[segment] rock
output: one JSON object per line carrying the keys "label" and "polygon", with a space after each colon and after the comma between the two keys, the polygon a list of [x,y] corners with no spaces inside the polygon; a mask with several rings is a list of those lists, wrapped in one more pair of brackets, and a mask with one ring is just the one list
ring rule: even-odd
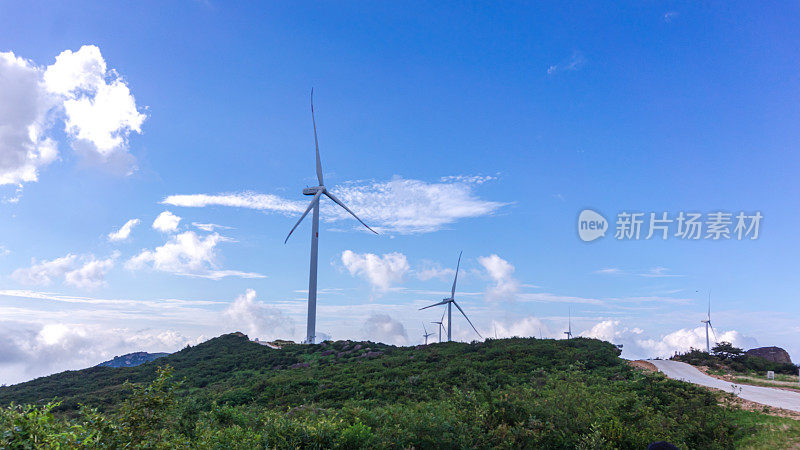
{"label": "rock", "polygon": [[780,363],[792,363],[790,356],[787,351],[779,347],[762,347],[760,348],[751,349],[746,351],[746,355],[760,357],[769,361]]}
{"label": "rock", "polygon": [[308,363],[296,363],[290,366],[291,369],[304,368],[310,367],[310,364]]}
{"label": "rock", "polygon": [[353,347],[353,350],[357,350],[356,351],[361,349],[362,347],[362,345],[360,344],[358,344]]}
{"label": "rock", "polygon": [[369,351],[360,355],[360,357],[368,358],[372,358],[382,356],[383,354],[383,352],[378,351],[372,352],[374,351]]}
{"label": "rock", "polygon": [[321,353],[321,356],[326,356],[331,355],[335,353],[336,353],[336,351],[332,349],[328,350],[327,350]]}

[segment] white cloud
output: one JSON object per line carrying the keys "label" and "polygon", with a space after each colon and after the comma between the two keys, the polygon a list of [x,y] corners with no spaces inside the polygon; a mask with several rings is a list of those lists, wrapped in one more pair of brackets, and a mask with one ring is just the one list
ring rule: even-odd
{"label": "white cloud", "polygon": [[682,277],[680,275],[669,273],[670,269],[663,267],[654,267],[643,273],[638,274],[643,277],[655,278],[674,277]]}
{"label": "white cloud", "polygon": [[423,261],[421,267],[415,270],[416,275],[419,280],[426,281],[435,278],[443,281],[452,280],[455,274],[455,269],[449,268],[443,268],[440,264],[427,261]]}
{"label": "white cloud", "polygon": [[162,232],[172,232],[176,231],[181,220],[179,216],[175,215],[169,211],[164,211],[157,216],[152,225],[152,228]]}
{"label": "white cloud", "polygon": [[364,323],[364,327],[365,339],[372,341],[385,343],[402,346],[408,344],[408,338],[406,330],[403,324],[396,320],[392,319],[389,315],[383,314],[374,314],[367,319]]}
{"label": "white cloud", "polygon": [[232,304],[226,309],[224,314],[234,327],[240,327],[251,339],[256,337],[262,340],[281,339],[292,339],[294,332],[294,322],[291,318],[284,315],[281,310],[268,306],[261,302],[256,301],[256,291],[248,288],[243,295],[238,296]]}
{"label": "white cloud", "polygon": [[192,222],[193,226],[201,230],[208,232],[212,232],[216,229],[231,229],[232,227],[220,225],[212,223],[204,223]]}
{"label": "white cloud", "polygon": [[108,234],[108,240],[113,242],[114,241],[121,241],[127,239],[130,235],[133,228],[141,222],[138,218],[136,219],[130,219],[121,227],[119,229]]}
{"label": "white cloud", "polygon": [[[623,357],[630,358],[651,358],[656,357],[669,358],[677,352],[686,352],[692,348],[705,350],[706,346],[705,328],[703,326],[692,329],[681,329],[662,335],[658,338],[648,337],[642,329],[636,327],[630,328],[623,325],[618,320],[605,320],[596,324],[590,329],[580,333],[580,336],[591,337],[623,345]],[[718,342],[727,341],[738,347],[746,349],[757,346],[756,340],[735,330],[719,330],[714,340],[713,333],[710,337],[712,347]]]}
{"label": "white cloud", "polygon": [[341,260],[345,267],[351,275],[364,277],[373,287],[384,291],[389,289],[391,285],[401,282],[410,268],[406,256],[401,253],[395,252],[379,256],[371,253],[359,254],[349,250],[345,250],[341,256]]}
{"label": "white cloud", "polygon": [[520,290],[520,282],[512,276],[515,270],[514,266],[507,261],[495,254],[485,257],[479,257],[478,261],[485,270],[490,278],[495,284],[486,290],[486,299],[491,301],[504,300],[513,300],[517,298]]}
{"label": "white cloud", "polygon": [[33,285],[48,285],[57,279],[62,279],[67,284],[83,289],[93,289],[105,284],[105,274],[114,266],[114,262],[119,254],[115,253],[107,259],[96,259],[93,255],[81,256],[71,254],[48,261],[37,262],[33,259],[31,267],[17,269],[11,274],[12,278],[24,284]]}
{"label": "white cloud", "polygon": [[213,195],[203,194],[179,195],[171,195],[165,198],[161,203],[175,206],[188,207],[225,206],[271,211],[289,214],[299,214],[303,212],[307,205],[303,202],[287,200],[275,195],[269,194],[260,194],[252,192],[245,192],[241,193],[233,193]]}
{"label": "white cloud", "polygon": [[[493,214],[506,203],[481,200],[473,194],[474,185],[487,181],[488,177],[475,178],[456,176],[439,183],[433,183],[397,177],[385,182],[349,182],[334,187],[330,190],[363,220],[375,229],[404,234],[435,232],[461,219],[485,216]],[[216,205],[239,207],[289,214],[301,214],[307,206],[306,202],[286,200],[275,195],[246,192],[239,194],[225,194],[215,195],[201,194],[168,196],[161,203],[170,205],[189,207],[202,207]],[[353,219],[350,215],[332,202],[322,201],[323,219],[328,222]]]}
{"label": "white cloud", "polygon": [[490,336],[494,336],[496,331],[497,338],[522,337],[534,337],[539,338],[540,336],[546,338],[551,337],[551,333],[549,329],[540,319],[533,316],[528,316],[509,323],[505,323],[493,320],[491,332]]}
{"label": "white cloud", "polygon": [[65,118],[65,130],[69,136],[85,145],[81,147],[105,159],[119,153],[127,153],[128,137],[131,132],[141,133],[141,126],[147,116],[138,112],[134,98],[124,80],[114,71],[109,71],[98,47],[91,45],[84,45],[76,52],[66,50],[56,57],[56,62],[47,68],[44,74],[44,81],[48,91],[64,96],[63,107]]}
{"label": "white cloud", "polygon": [[569,59],[558,64],[550,65],[547,70],[547,75],[554,75],[560,72],[572,71],[576,71],[581,69],[586,63],[586,59],[583,54],[579,51],[575,51]]}
{"label": "white cloud", "polygon": [[71,138],[73,148],[89,158],[111,165],[126,164],[128,172],[134,160],[128,153],[128,137],[131,132],[140,133],[145,115],[138,112],[133,98],[127,85],[114,70],[108,71],[97,46],[83,46],[77,53],[67,50],[58,55],[55,63],[46,68],[37,66],[32,62],[18,57],[11,52],[0,52],[0,185],[38,181],[39,169],[58,159],[57,144],[48,134],[57,121],[63,119],[67,135]]}
{"label": "white cloud", "polygon": [[65,273],[65,283],[86,290],[94,289],[105,284],[105,274],[114,267],[115,260],[119,257],[119,253],[115,253],[109,258],[103,260],[99,260],[92,257],[81,266]]}
{"label": "white cloud", "polygon": [[38,263],[33,258],[31,262],[31,267],[17,269],[12,273],[11,277],[21,283],[31,285],[49,285],[54,279],[58,279],[64,276],[68,271],[72,270],[79,257],[73,254],[69,254],[65,256],[48,261],[46,260]]}
{"label": "white cloud", "polygon": [[607,268],[600,269],[594,272],[594,273],[598,274],[611,275],[617,275],[625,273],[621,270],[622,269],[611,267]]}
{"label": "white cloud", "polygon": [[0,185],[9,184],[18,184],[37,181],[39,169],[55,161],[58,156],[57,143],[44,135],[50,125],[48,113],[55,103],[55,99],[45,90],[41,79],[42,71],[31,62],[18,57],[10,52],[0,52]]}
{"label": "white cloud", "polygon": [[245,278],[264,278],[261,274],[228,270],[218,270],[217,263],[216,246],[221,242],[228,240],[215,232],[204,237],[198,236],[194,231],[187,231],[170,237],[168,242],[152,250],[144,250],[126,262],[126,267],[131,270],[151,267],[156,270],[180,275],[213,279],[218,279],[230,276]]}
{"label": "white cloud", "polygon": [[86,325],[61,322],[35,323],[11,322],[6,321],[0,324],[0,339],[4,344],[0,350],[0,383],[9,384],[65,370],[74,370],[90,367],[116,356],[136,351],[163,352],[171,352],[176,351],[188,344],[195,344],[205,339],[202,336],[191,338],[172,330],[134,330],[95,325]]}

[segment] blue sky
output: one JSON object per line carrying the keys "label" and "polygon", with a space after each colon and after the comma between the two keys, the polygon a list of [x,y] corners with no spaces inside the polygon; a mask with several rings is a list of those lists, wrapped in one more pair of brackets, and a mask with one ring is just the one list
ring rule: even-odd
{"label": "blue sky", "polygon": [[[457,298],[484,335],[562,335],[571,309],[574,332],[624,343],[627,357],[653,356],[704,344],[700,324],[711,289],[716,333],[742,346],[779,345],[799,359],[796,285],[800,239],[796,231],[800,130],[796,5],[711,4],[694,2],[553,3],[273,2],[184,2],[0,4],[0,198],[0,331],[11,345],[0,353],[0,382],[11,383],[59,370],[85,367],[129,350],[171,351],[228,331],[241,330],[254,337],[303,339],[310,225],[305,221],[285,246],[283,240],[308,200],[300,190],[316,183],[309,97],[312,86],[326,185],[382,235],[370,236],[333,208],[323,207],[320,246],[320,301],[317,330],[334,338],[371,339],[406,345],[422,342],[421,322],[437,320],[442,310],[416,310],[445,296],[459,251],[465,251]],[[612,232],[589,244],[578,239],[576,217],[586,207],[602,213],[613,228],[618,212],[762,213],[757,240],[615,240]],[[463,319],[454,319],[454,336],[463,341],[477,338]],[[139,220],[126,237],[108,238],[130,220]],[[176,225],[164,218],[152,225],[165,210],[181,219]]]}

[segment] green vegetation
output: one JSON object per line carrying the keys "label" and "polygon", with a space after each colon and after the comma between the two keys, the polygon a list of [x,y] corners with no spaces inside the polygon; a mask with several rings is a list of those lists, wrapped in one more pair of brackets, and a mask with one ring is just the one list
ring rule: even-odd
{"label": "green vegetation", "polygon": [[696,349],[692,349],[686,353],[675,355],[672,359],[688,363],[697,366],[706,366],[713,370],[719,371],[720,374],[727,373],[765,376],[767,371],[773,371],[777,374],[792,375],[797,375],[799,366],[789,363],[779,363],[770,361],[760,357],[746,355],[742,349],[738,348],[727,342],[721,342],[711,349],[711,354]]}
{"label": "green vegetation", "polygon": [[222,336],[142,366],[116,369],[101,367],[59,374],[0,389],[0,404],[15,403],[0,410],[0,448],[106,447],[111,448],[431,448],[500,447],[523,448],[644,448],[652,441],[667,440],[683,448],[731,448],[749,439],[747,446],[769,441],[769,434],[783,425],[719,405],[716,393],[631,368],[613,345],[592,339],[552,340],[522,339],[489,340],[482,343],[446,343],[414,348],[342,341],[313,345],[286,344],[279,351],[250,342],[239,333]]}

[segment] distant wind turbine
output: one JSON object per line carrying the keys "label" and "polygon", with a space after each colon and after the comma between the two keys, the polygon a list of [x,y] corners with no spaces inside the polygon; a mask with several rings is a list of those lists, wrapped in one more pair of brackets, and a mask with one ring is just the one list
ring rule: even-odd
{"label": "distant wind turbine", "polygon": [[419,309],[421,310],[441,305],[447,305],[448,326],[447,327],[447,340],[451,342],[452,334],[452,305],[455,305],[479,336],[482,338],[482,336],[474,326],[463,310],[454,299],[456,285],[462,252],[461,252],[459,256],[458,262],[453,285],[452,284],[451,296],[444,299],[440,302]]}
{"label": "distant wind turbine", "polygon": [[316,154],[316,172],[319,186],[302,189],[304,195],[314,196],[308,207],[286,237],[285,244],[293,232],[313,208],[312,234],[311,247],[308,301],[307,336],[304,343],[313,344],[315,339],[316,305],[317,293],[317,270],[319,227],[319,219],[320,199],[323,194],[344,209],[369,230],[376,234],[379,234],[368,226],[337,198],[326,189],[323,182],[323,175],[318,145],[313,106],[313,88],[311,94],[311,102],[312,122],[314,131]]}
{"label": "distant wind turbine", "polygon": [[442,321],[436,321],[430,323],[437,324],[439,329],[438,332],[439,338],[438,342],[441,342],[442,335],[442,331],[443,323]]}
{"label": "distant wind turbine", "polygon": [[569,311],[568,327],[568,331],[565,331],[564,334],[567,335],[567,339],[571,339],[572,338],[571,325],[571,308]]}
{"label": "distant wind turbine", "polygon": [[716,343],[717,339],[711,323],[710,314],[710,309],[711,293],[709,290],[708,305],[708,309],[707,316],[706,320],[701,320],[701,323],[705,324],[706,337],[707,345],[707,353],[711,354],[710,353],[709,328],[710,328],[713,334]]}
{"label": "distant wind turbine", "polygon": [[434,333],[428,333],[425,327],[424,322],[423,324],[425,344],[426,345],[428,345],[428,337],[434,335]]}

